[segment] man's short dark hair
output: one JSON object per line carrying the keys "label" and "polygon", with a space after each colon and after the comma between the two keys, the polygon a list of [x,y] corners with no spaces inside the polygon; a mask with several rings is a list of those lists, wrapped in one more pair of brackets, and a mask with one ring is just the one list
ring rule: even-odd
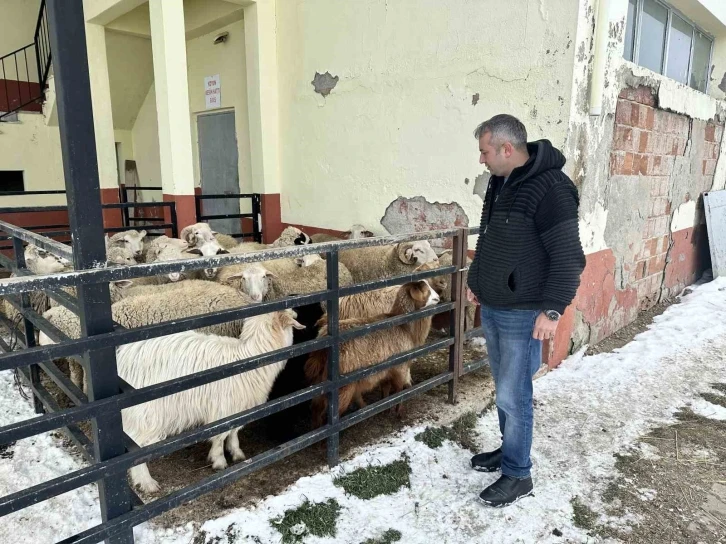
{"label": "man's short dark hair", "polygon": [[492,145],[499,146],[507,142],[511,143],[514,148],[521,150],[526,149],[527,139],[527,132],[524,124],[515,117],[507,114],[499,114],[480,124],[476,129],[474,133],[475,138],[479,139],[486,133],[491,133],[491,139]]}

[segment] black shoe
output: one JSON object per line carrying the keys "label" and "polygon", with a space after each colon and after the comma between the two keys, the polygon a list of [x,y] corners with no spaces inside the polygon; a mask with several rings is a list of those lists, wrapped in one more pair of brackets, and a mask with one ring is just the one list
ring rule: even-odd
{"label": "black shoe", "polygon": [[496,450],[491,452],[477,454],[471,458],[471,465],[473,469],[482,472],[495,472],[501,468],[502,454],[501,447]]}
{"label": "black shoe", "polygon": [[481,502],[488,506],[497,508],[507,506],[524,497],[533,495],[533,485],[531,477],[520,479],[504,475],[502,475],[498,480],[484,490],[479,496]]}

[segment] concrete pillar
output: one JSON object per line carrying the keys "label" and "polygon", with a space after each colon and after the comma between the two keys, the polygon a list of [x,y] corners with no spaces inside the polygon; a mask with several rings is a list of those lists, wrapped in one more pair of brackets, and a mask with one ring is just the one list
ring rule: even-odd
{"label": "concrete pillar", "polygon": [[[118,168],[115,150],[115,141],[105,35],[105,28],[100,25],[86,23],[86,39],[88,54],[88,63],[91,91],[95,137],[100,186],[100,195],[102,204],[119,202]],[[122,223],[121,210],[103,210],[104,227],[120,227]]]}
{"label": "concrete pillar", "polygon": [[[150,0],[149,4],[159,138],[161,177],[164,201],[176,203],[177,222],[179,229],[196,222],[192,149],[187,73],[186,45],[183,0]],[[168,223],[170,219],[166,208],[165,217]]]}
{"label": "concrete pillar", "polygon": [[276,45],[276,0],[260,0],[245,7],[244,13],[250,143],[252,169],[253,191],[261,194],[262,221],[263,241],[270,242],[277,238],[282,229],[280,202],[280,149],[277,46]]}

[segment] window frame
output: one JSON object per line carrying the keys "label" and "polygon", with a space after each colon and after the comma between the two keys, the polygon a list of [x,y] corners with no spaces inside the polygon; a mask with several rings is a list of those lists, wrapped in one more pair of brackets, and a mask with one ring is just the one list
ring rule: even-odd
{"label": "window frame", "polygon": [[[661,0],[649,0],[668,10],[663,47],[663,56],[659,74],[674,81],[681,82],[666,75],[669,51],[671,27],[673,16],[677,16],[692,27],[691,44],[689,55],[689,65],[686,83],[682,84],[693,90],[707,94],[710,86],[710,72],[712,64],[715,40],[713,36],[680,11]],[[707,67],[706,88],[702,91],[690,85],[693,67],[696,32],[700,33],[711,42]],[[627,61],[647,69],[638,63],[641,43],[642,16],[645,0],[635,0],[634,36],[633,37],[632,60],[622,57]]]}

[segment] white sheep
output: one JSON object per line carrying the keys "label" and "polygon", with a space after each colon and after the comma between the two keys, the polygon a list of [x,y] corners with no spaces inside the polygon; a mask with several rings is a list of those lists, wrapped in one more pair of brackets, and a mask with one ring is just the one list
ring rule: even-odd
{"label": "white sheep", "polygon": [[207,223],[200,222],[186,227],[181,231],[180,238],[188,243],[190,248],[198,248],[203,256],[212,256],[229,252],[219,243],[215,237],[215,233]]}
{"label": "white sheep", "polygon": [[[291,346],[293,341],[292,328],[302,329],[292,309],[248,318],[238,339],[204,335],[192,332],[185,332],[121,346],[117,350],[118,374],[135,388],[145,387]],[[125,432],[142,447],[197,426],[204,425],[241,412],[266,402],[275,379],[287,362],[283,360],[224,379],[122,410],[122,419]],[[227,467],[224,451],[224,443],[236,463],[246,458],[239,444],[238,427],[213,437],[208,457],[216,471]],[[132,483],[148,494],[161,489],[145,463],[129,469]]]}
{"label": "white sheep", "polygon": [[[245,294],[231,287],[201,280],[188,280],[180,283],[155,286],[128,287],[131,283],[114,282],[118,285],[111,290],[112,301],[118,299],[112,306],[112,317],[114,321],[127,328],[136,328],[156,323],[242,307],[252,304],[252,300]],[[70,310],[61,305],[47,310],[42,316],[72,340],[79,338],[81,333],[78,317]],[[201,333],[235,337],[239,335],[242,329],[242,320],[232,321],[197,329]],[[80,387],[82,380],[82,370],[71,366],[71,378],[76,385]],[[41,331],[39,338],[39,345],[49,345],[55,343]]]}
{"label": "white sheep", "polygon": [[239,240],[230,235],[216,232],[212,231],[213,235],[219,244],[224,248],[229,251],[238,246]]}
{"label": "white sheep", "polygon": [[356,283],[392,277],[412,272],[416,267],[430,262],[438,263],[438,257],[427,240],[411,242],[403,242],[393,246],[378,246],[344,250],[339,253],[339,260],[347,267]]}
{"label": "white sheep", "polygon": [[312,243],[320,243],[332,241],[338,241],[364,238],[369,237],[373,237],[376,235],[361,224],[354,224],[348,231],[344,232],[339,236],[323,233],[313,234],[311,237]]}
{"label": "white sheep", "polygon": [[127,231],[119,232],[112,235],[110,238],[106,234],[106,246],[107,250],[113,247],[125,247],[130,250],[133,256],[137,258],[142,256],[144,248],[144,239],[147,234],[146,230],[139,231],[133,230],[129,230]]}
{"label": "white sheep", "polygon": [[284,229],[280,235],[269,247],[284,247],[298,245],[306,245],[311,243],[311,238],[301,230],[293,226],[289,226]]}

